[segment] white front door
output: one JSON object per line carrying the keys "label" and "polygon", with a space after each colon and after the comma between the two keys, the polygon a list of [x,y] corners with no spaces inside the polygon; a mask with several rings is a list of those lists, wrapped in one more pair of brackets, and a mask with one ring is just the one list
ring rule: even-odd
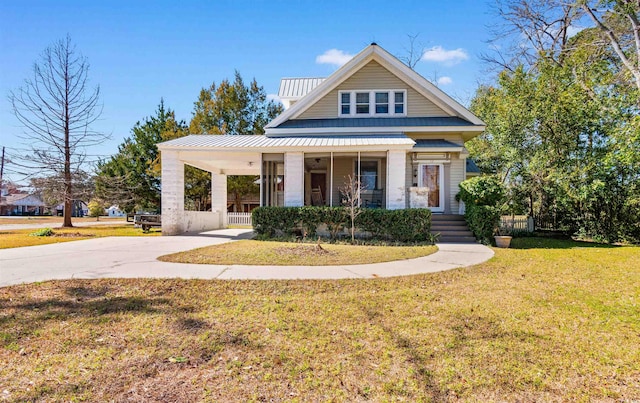
{"label": "white front door", "polygon": [[425,188],[428,190],[426,195],[427,201],[427,207],[434,212],[444,212],[444,191],[443,187],[444,181],[444,168],[443,164],[420,164],[419,171],[419,187]]}

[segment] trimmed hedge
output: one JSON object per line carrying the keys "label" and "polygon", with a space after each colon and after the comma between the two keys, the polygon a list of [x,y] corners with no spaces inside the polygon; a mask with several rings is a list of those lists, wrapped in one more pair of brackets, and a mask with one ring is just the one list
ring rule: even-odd
{"label": "trimmed hedge", "polygon": [[[301,234],[305,236],[316,236],[317,227],[325,223],[332,239],[337,238],[344,228],[350,226],[350,218],[348,209],[343,207],[319,207],[305,206],[303,207],[260,207],[253,210],[252,217],[252,224],[257,234],[268,237],[291,236]],[[427,209],[386,210],[382,209],[360,209],[359,214],[356,218],[356,226],[358,230],[369,232],[376,238],[407,243],[433,241],[430,231],[431,225],[431,211]]]}

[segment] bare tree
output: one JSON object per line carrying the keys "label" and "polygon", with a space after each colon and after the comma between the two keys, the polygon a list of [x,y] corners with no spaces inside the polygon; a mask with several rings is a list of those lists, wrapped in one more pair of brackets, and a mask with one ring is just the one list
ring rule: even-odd
{"label": "bare tree", "polygon": [[361,194],[364,188],[359,180],[348,175],[344,184],[339,190],[342,196],[342,204],[345,205],[349,214],[351,223],[351,240],[353,244],[355,240],[355,221],[357,217],[361,212],[360,206],[361,204]]}
{"label": "bare tree", "polygon": [[86,147],[104,142],[109,136],[93,131],[90,127],[98,118],[102,111],[98,104],[99,94],[99,86],[92,90],[88,86],[88,77],[89,65],[86,58],[79,54],[68,36],[44,50],[40,62],[34,64],[32,78],[26,79],[23,87],[11,92],[9,96],[15,115],[25,128],[24,137],[28,151],[22,158],[31,170],[49,174],[53,177],[61,177],[64,200],[64,216],[63,227],[71,227],[72,204],[74,197],[74,176],[80,175],[86,159]]}
{"label": "bare tree", "polygon": [[[640,90],[640,25],[638,14],[640,11],[640,1],[636,0],[618,0],[613,3],[613,7],[608,8],[604,6],[610,2],[599,2],[604,8],[597,8],[590,5],[588,1],[583,2],[580,6],[596,25],[599,30],[604,33],[616,54],[624,66],[633,75],[636,87]],[[608,25],[605,20],[607,16],[610,17],[618,17],[623,20],[626,20],[629,25],[629,34],[633,37],[632,41],[633,45],[625,46],[619,35],[617,35],[613,28]],[[634,57],[627,55],[634,52]]]}
{"label": "bare tree", "polygon": [[420,42],[416,42],[419,36],[419,32],[418,34],[407,34],[409,42],[409,46],[404,48],[405,54],[398,58],[405,63],[409,67],[413,70],[415,70],[415,67],[421,59],[425,52],[425,47]]}

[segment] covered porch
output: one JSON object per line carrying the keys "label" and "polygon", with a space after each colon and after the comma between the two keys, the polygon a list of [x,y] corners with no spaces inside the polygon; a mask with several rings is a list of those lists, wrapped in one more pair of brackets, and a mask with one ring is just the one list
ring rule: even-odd
{"label": "covered porch", "polygon": [[[187,232],[226,228],[228,224],[227,207],[227,175],[250,175],[260,177],[260,206],[339,206],[342,202],[341,189],[350,177],[361,180],[361,201],[364,207],[399,209],[406,207],[407,153],[416,142],[403,135],[374,136],[360,135],[355,136],[321,137],[214,136],[192,135],[160,144],[162,164],[162,227],[164,235],[172,235]],[[211,211],[184,211],[184,165],[190,165],[211,173]]]}

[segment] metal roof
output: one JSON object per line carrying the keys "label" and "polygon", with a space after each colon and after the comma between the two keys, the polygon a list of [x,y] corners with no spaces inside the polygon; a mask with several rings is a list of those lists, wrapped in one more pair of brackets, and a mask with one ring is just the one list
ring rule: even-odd
{"label": "metal roof", "polygon": [[300,98],[308,93],[325,80],[325,78],[282,78],[280,84],[278,95],[281,98]]}
{"label": "metal roof", "polygon": [[415,142],[414,149],[419,148],[462,148],[463,146],[459,144],[447,140],[441,139],[416,139]]}
{"label": "metal roof", "polygon": [[473,159],[467,158],[466,161],[466,172],[469,173],[481,173],[481,171]]}
{"label": "metal roof", "polygon": [[228,150],[235,149],[247,149],[316,147],[361,146],[414,146],[414,140],[403,135],[361,135],[339,136],[315,136],[269,137],[262,135],[190,135],[158,144],[160,149],[171,148],[183,148],[224,149]]}
{"label": "metal roof", "polygon": [[378,118],[339,118],[317,119],[308,119],[288,120],[276,127],[282,129],[286,129],[290,128],[295,129],[322,128],[349,127],[390,127],[443,126],[475,126],[471,123],[458,117],[395,117],[385,118],[382,117]]}

